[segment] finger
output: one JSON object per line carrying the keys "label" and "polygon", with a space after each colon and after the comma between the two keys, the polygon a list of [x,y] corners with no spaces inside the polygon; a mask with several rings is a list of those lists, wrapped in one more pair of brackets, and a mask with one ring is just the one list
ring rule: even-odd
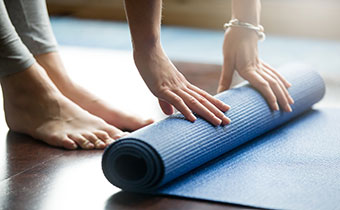
{"label": "finger", "polygon": [[217,117],[197,100],[197,99],[186,92],[182,90],[180,90],[176,92],[183,100],[188,107],[196,113],[211,123],[216,126],[220,125],[222,122],[222,120]]}
{"label": "finger", "polygon": [[288,100],[289,104],[294,104],[294,100],[293,99],[290,95],[287,89],[287,88],[279,78],[271,71],[265,67],[263,66],[262,70],[266,72],[268,74],[273,78],[278,81],[279,85],[280,85],[282,90],[283,90],[285,95]]}
{"label": "finger", "polygon": [[190,84],[189,86],[188,84],[188,88],[196,92],[205,98],[211,103],[217,107],[219,109],[224,112],[228,111],[230,108],[231,107],[220,100],[216,98],[215,98],[205,91],[195,86]]}
{"label": "finger", "polygon": [[105,148],[106,144],[102,141],[93,133],[86,133],[81,135],[84,137],[88,140],[93,144],[95,145],[95,148],[100,149],[101,149]]}
{"label": "finger", "polygon": [[160,106],[162,110],[166,115],[170,115],[173,114],[174,110],[172,105],[160,99],[158,99],[159,103]]}
{"label": "finger", "polygon": [[292,110],[290,106],[287,98],[277,80],[276,80],[266,73],[265,71],[261,70],[257,72],[269,83],[269,84],[277,98],[278,102],[283,109],[287,112],[291,112]]}
{"label": "finger", "polygon": [[263,62],[262,61],[262,65],[275,74],[284,84],[286,88],[287,88],[291,87],[291,83],[290,83],[279,73],[272,67],[270,65]]}
{"label": "finger", "polygon": [[223,112],[222,112],[214,105],[208,100],[201,95],[190,89],[186,89],[185,91],[192,96],[200,103],[204,106],[210,111],[217,117],[222,120],[222,125],[225,125],[230,123],[231,122],[229,118],[225,116]]}
{"label": "finger", "polygon": [[218,92],[219,93],[230,88],[232,81],[234,70],[233,66],[234,67],[233,63],[226,59],[224,59],[224,64],[223,62],[222,70],[219,83]]}
{"label": "finger", "polygon": [[248,81],[253,86],[258,90],[259,90],[266,100],[270,107],[274,110],[279,110],[279,107],[277,102],[276,97],[274,93],[270,87],[269,83],[264,79],[255,71],[249,70],[251,71],[240,71],[241,76]]}
{"label": "finger", "polygon": [[183,114],[185,118],[192,122],[193,122],[197,119],[196,118],[184,101],[183,101],[181,97],[170,91],[166,91],[163,95],[163,97],[161,97],[169,103],[173,105],[177,110]]}

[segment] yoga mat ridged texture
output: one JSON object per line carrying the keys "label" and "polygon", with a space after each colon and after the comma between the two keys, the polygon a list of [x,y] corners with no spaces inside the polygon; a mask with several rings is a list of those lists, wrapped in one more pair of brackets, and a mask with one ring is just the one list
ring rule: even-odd
{"label": "yoga mat ridged texture", "polygon": [[[251,86],[247,85],[229,90],[215,96],[230,105],[231,109],[225,113],[232,121],[231,125],[215,127],[199,117],[195,124],[184,120],[181,114],[174,115],[152,125],[134,132],[110,145],[104,152],[102,163],[104,174],[111,183],[125,190],[131,191],[169,194],[211,200],[215,200],[204,195],[196,196],[184,193],[182,188],[180,192],[167,190],[166,186],[176,186],[176,181],[171,181],[201,166],[210,168],[204,164],[265,133],[272,130],[307,111],[310,107],[321,99],[325,92],[325,85],[319,74],[302,65],[288,66],[280,71],[293,85],[289,91],[295,102],[292,106],[293,112],[271,111],[263,97],[255,90]],[[224,199],[217,199],[217,201],[228,202],[228,198]],[[170,183],[163,188],[159,188],[166,183]]]}

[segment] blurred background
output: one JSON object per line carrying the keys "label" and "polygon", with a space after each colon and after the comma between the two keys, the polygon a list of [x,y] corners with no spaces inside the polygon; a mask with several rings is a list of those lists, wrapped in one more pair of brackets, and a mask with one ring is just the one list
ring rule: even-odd
{"label": "blurred background", "polygon": [[[336,0],[262,0],[261,23],[264,27],[268,38],[264,41],[259,43],[259,51],[261,58],[275,67],[294,62],[301,62],[309,64],[320,72],[327,82],[327,95],[321,106],[340,106],[340,1]],[[231,0],[164,0],[162,28],[162,43],[171,60],[181,63],[209,64],[219,71],[222,60],[223,24],[231,19]],[[52,26],[61,47],[67,46],[112,50],[122,52],[131,52],[131,46],[129,30],[126,21],[124,10],[123,0],[47,0],[48,7],[51,17]],[[211,93],[215,86],[210,89]]]}
{"label": "blurred background", "polygon": [[[339,11],[340,7],[340,2],[337,0],[262,0],[262,12],[261,23],[265,26],[267,32],[272,34],[297,36],[340,40],[340,29],[339,25],[340,15]],[[213,29],[221,30],[223,24],[230,19],[231,13],[231,0],[164,0],[163,21],[164,24]],[[123,6],[123,0],[48,0],[49,10],[51,14],[60,15],[69,15],[82,18],[87,18],[113,20],[126,21]]]}

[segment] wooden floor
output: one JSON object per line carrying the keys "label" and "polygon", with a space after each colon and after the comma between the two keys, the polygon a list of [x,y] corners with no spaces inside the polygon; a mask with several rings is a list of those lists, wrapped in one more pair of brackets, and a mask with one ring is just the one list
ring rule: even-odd
{"label": "wooden floor", "polygon": [[[86,151],[81,150],[71,151],[51,147],[28,136],[8,131],[3,116],[0,116],[0,210],[20,210],[24,209],[31,210],[39,209],[43,210],[88,209],[124,209],[128,210],[137,209],[181,209],[185,210],[210,209],[243,209],[246,207],[172,197],[143,195],[123,192],[109,183],[103,175],[100,165],[102,150]],[[158,107],[157,102],[147,90],[136,71],[129,71],[133,66],[131,56],[104,52],[91,53],[82,51],[79,56],[78,49],[63,50],[63,57],[71,75],[80,83],[118,106],[138,113],[144,116],[151,116],[157,119],[164,117]],[[213,94],[216,92],[217,84],[221,66],[217,65],[182,63],[176,63],[177,67],[184,73],[191,82]],[[97,57],[97,60],[87,59],[83,57]],[[93,77],[93,69],[96,69],[96,77]]]}
{"label": "wooden floor", "polygon": [[[69,151],[51,147],[28,136],[19,133],[9,132],[1,113],[0,126],[0,210],[20,210],[25,209],[30,210],[39,209],[43,210],[88,209],[124,209],[128,210],[137,209],[221,209],[239,209],[243,207],[195,200],[161,196],[152,196],[122,192],[107,181],[103,175],[100,162],[103,150],[85,151],[81,150]],[[101,86],[100,80],[109,77],[132,77],[133,88],[132,92],[124,92],[131,95],[133,91],[141,90],[146,98],[151,97],[141,82],[136,80],[140,77],[135,73],[136,77],[124,74],[123,71],[132,66],[131,59],[128,66],[115,63],[122,58],[111,61],[114,68],[121,70],[110,72],[102,69],[97,71],[99,76],[94,81],[92,85],[88,84],[92,74],[88,69],[92,69],[90,65],[98,65],[97,62],[91,61],[81,65],[75,64],[74,60],[68,58],[76,52],[73,50],[69,50],[64,53],[64,59],[68,67],[72,69],[69,73],[77,78],[79,82],[89,87],[95,92],[105,96],[114,103],[113,95],[118,95],[118,86],[125,86],[116,82]],[[216,89],[220,66],[216,65],[205,65],[182,63],[176,64],[193,83],[213,93]],[[137,112],[146,115],[152,112],[154,118],[159,119],[163,117],[155,100],[138,102]],[[126,105],[134,102],[134,96],[124,98]],[[75,66],[83,70],[73,70]]]}

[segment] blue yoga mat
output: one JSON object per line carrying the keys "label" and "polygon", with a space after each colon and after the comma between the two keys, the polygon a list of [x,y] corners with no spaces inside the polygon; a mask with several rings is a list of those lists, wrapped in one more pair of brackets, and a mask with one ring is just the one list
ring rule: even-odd
{"label": "blue yoga mat", "polygon": [[114,185],[128,191],[170,195],[214,201],[268,208],[283,208],[334,209],[340,196],[340,181],[336,178],[340,171],[339,167],[340,159],[340,141],[338,132],[340,124],[334,120],[340,118],[340,110],[311,110],[311,106],[323,98],[325,90],[325,84],[319,74],[305,66],[295,65],[280,70],[293,85],[289,90],[295,102],[292,113],[277,111],[271,111],[266,102],[258,92],[248,85],[232,89],[215,96],[233,107],[225,114],[232,119],[231,125],[215,127],[199,117],[195,123],[187,122],[180,113],[169,117],[164,120],[132,133],[108,146],[103,155],[102,164],[104,175]]}

